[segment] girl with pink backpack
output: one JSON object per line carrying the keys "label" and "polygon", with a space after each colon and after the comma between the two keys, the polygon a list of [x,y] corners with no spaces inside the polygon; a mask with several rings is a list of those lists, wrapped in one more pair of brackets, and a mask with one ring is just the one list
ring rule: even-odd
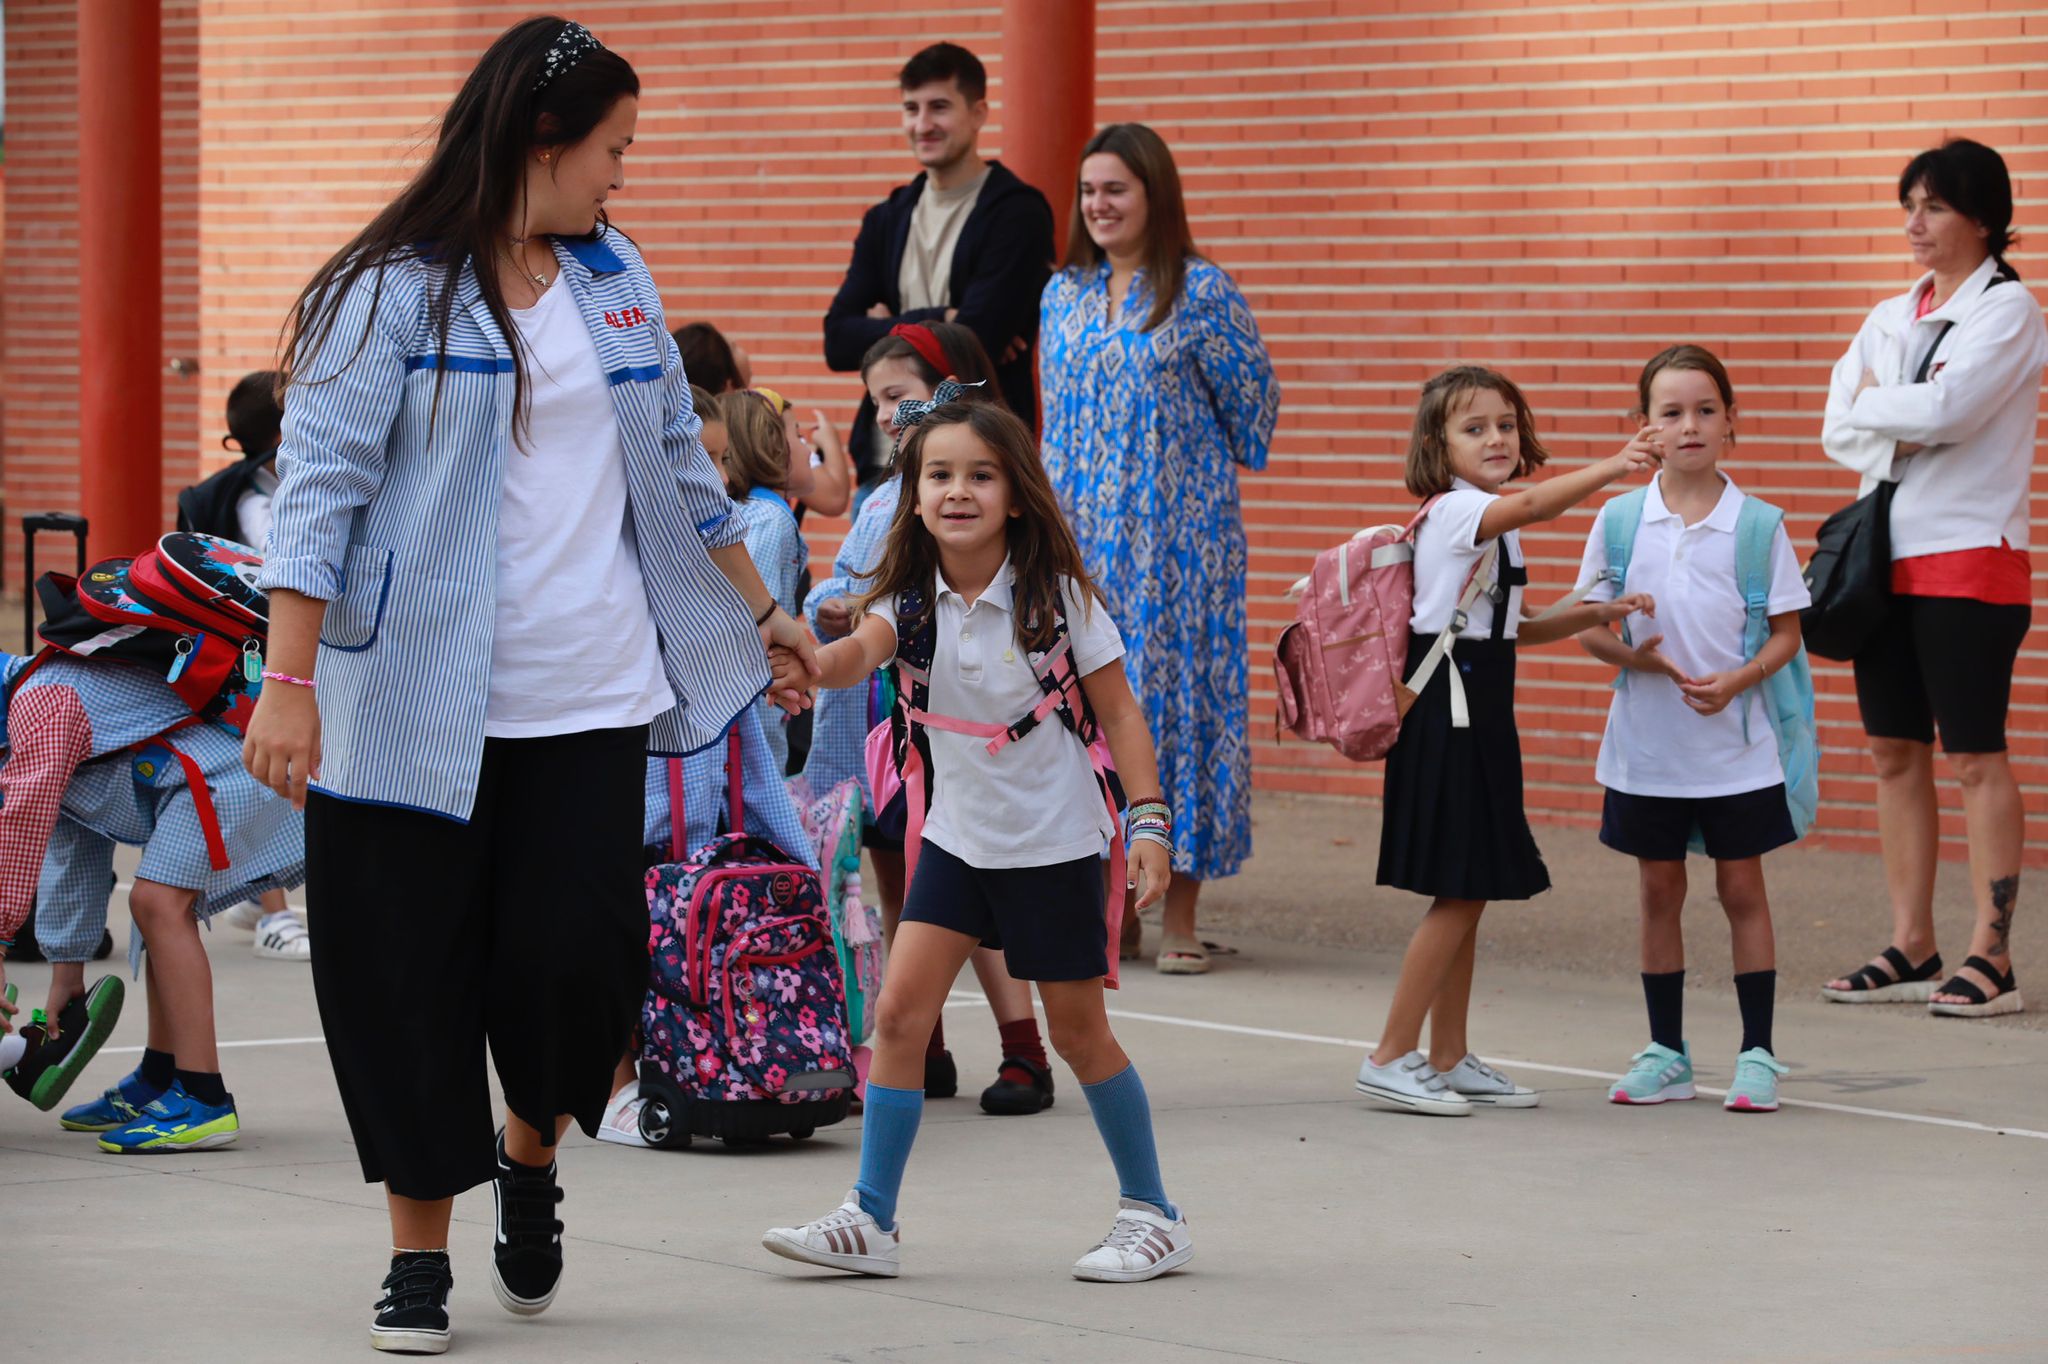
{"label": "girl with pink backpack", "polygon": [[842,1205],[809,1224],[767,1230],[764,1247],[783,1258],[864,1275],[895,1277],[901,1269],[897,1198],[924,1104],[924,1045],[955,978],[978,945],[1001,946],[1011,976],[1037,982],[1054,1046],[1076,1075],[1116,1172],[1121,1199],[1109,1234],[1072,1266],[1077,1279],[1137,1283],[1175,1269],[1193,1255],[1185,1218],[1165,1194],[1145,1087],[1111,1029],[1103,991],[1116,983],[1115,947],[1125,896],[1106,894],[1100,855],[1109,851],[1113,885],[1136,891],[1140,909],[1160,900],[1171,878],[1173,812],[1156,793],[1132,797],[1128,846],[1118,816],[1117,774],[1136,793],[1160,790],[1152,737],[1120,663],[1125,647],[1058,507],[1030,429],[1004,408],[951,401],[926,414],[902,449],[901,500],[849,637],[821,647],[815,679],[792,655],[777,660],[774,692],[849,685],[893,661],[899,688],[890,728],[905,797],[908,891],[885,975],[866,1093],[858,1183]]}
{"label": "girl with pink backpack", "polygon": [[[1362,1063],[1356,1088],[1373,1099],[1424,1113],[1460,1117],[1475,1104],[1533,1108],[1539,1097],[1470,1054],[1465,1036],[1479,918],[1490,900],[1527,900],[1549,888],[1549,879],[1523,810],[1520,746],[1513,713],[1516,648],[1566,639],[1591,626],[1654,609],[1647,596],[1569,608],[1526,620],[1522,601],[1527,575],[1517,529],[1556,518],[1603,487],[1662,461],[1658,428],[1645,426],[1618,454],[1512,494],[1502,489],[1548,461],[1524,395],[1505,375],[1463,365],[1432,378],[1423,388],[1406,461],[1406,486],[1417,498],[1434,499],[1414,537],[1414,590],[1405,675],[1414,697],[1387,758],[1377,882],[1433,897],[1411,939],[1377,1048]],[[1418,1049],[1425,1017],[1432,1027],[1429,1051]]]}

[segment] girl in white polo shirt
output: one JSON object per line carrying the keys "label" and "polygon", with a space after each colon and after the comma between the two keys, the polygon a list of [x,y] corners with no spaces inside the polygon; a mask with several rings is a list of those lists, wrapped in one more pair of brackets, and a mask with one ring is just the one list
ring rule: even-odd
{"label": "girl in white polo shirt", "polygon": [[[1144,1086],[1110,1029],[1103,989],[1114,982],[1116,925],[1124,897],[1106,898],[1100,855],[1117,834],[1105,779],[1081,735],[1100,732],[1128,789],[1156,793],[1158,776],[1151,736],[1122,669],[1123,641],[1087,572],[1046,477],[1031,430],[1009,411],[984,403],[947,403],[924,415],[900,455],[903,494],[853,634],[822,649],[815,679],[793,659],[779,661],[774,689],[849,686],[893,659],[908,706],[891,725],[913,821],[905,850],[912,872],[883,987],[865,1102],[859,1181],[841,1208],[805,1226],[770,1229],[763,1245],[787,1259],[888,1278],[900,1272],[896,1198],[924,1103],[924,1047],[956,976],[978,945],[1001,946],[1011,976],[1037,982],[1055,1048],[1079,1078],[1120,1182],[1122,1201],[1110,1234],[1073,1267],[1076,1278],[1118,1282],[1145,1281],[1186,1262],[1192,1253],[1185,1220],[1164,1193]],[[1142,908],[1160,899],[1170,879],[1171,813],[1156,795],[1131,800],[1130,884]],[[915,810],[930,796],[920,839]]]}
{"label": "girl in white polo shirt", "polygon": [[[1738,1111],[1775,1111],[1781,1065],[1773,1055],[1774,940],[1761,857],[1798,837],[1777,735],[1758,689],[1768,676],[1803,663],[1798,613],[1810,600],[1779,512],[1746,497],[1716,465],[1734,441],[1734,394],[1723,364],[1705,348],[1679,344],[1654,356],[1639,378],[1640,420],[1663,429],[1664,464],[1647,488],[1603,505],[1587,543],[1580,582],[1591,583],[1619,569],[1628,593],[1647,595],[1654,607],[1627,618],[1620,636],[1604,625],[1579,635],[1588,653],[1621,669],[1595,771],[1606,791],[1600,840],[1639,859],[1642,975],[1652,1038],[1609,1094],[1615,1104],[1651,1104],[1695,1097],[1690,1052],[1683,1035],[1685,858],[1690,844],[1713,858],[1717,893],[1729,921],[1743,1037],[1725,1107]],[[1748,613],[1737,541],[1744,525],[1768,561],[1768,576],[1758,578],[1769,635],[1752,656],[1744,648]],[[1588,592],[1588,600],[1611,599],[1618,587],[1611,574]],[[1802,798],[1809,781],[1792,783]]]}

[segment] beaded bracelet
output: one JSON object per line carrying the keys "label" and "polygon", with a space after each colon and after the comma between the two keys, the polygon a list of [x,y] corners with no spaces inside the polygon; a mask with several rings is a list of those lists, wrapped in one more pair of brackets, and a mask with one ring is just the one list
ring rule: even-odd
{"label": "beaded bracelet", "polygon": [[311,679],[303,678],[277,671],[266,670],[261,673],[261,677],[266,680],[270,680],[314,690],[317,684]]}

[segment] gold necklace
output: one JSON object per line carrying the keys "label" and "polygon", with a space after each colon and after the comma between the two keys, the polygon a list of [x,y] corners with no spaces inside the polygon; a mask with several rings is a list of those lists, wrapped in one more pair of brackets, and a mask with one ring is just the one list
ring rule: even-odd
{"label": "gold necklace", "polygon": [[529,238],[517,238],[506,248],[505,253],[508,262],[512,264],[517,272],[535,284],[539,290],[545,291],[550,285],[551,277],[545,273],[532,271],[528,269],[524,260],[516,253],[522,249]]}

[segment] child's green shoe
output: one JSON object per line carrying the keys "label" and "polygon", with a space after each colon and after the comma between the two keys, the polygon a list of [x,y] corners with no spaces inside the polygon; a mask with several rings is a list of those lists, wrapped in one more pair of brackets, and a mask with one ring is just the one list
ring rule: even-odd
{"label": "child's green shoe", "polygon": [[1677,1051],[1652,1041],[1644,1050],[1633,1057],[1631,1069],[1610,1089],[1609,1099],[1612,1103],[1628,1105],[1648,1105],[1677,1100],[1690,1100],[1696,1097],[1693,1070],[1690,1061],[1689,1044],[1682,1043],[1682,1049]]}
{"label": "child's green shoe", "polygon": [[1787,1073],[1790,1068],[1779,1062],[1765,1049],[1757,1047],[1740,1053],[1737,1059],[1734,1078],[1724,1100],[1724,1109],[1741,1112],[1773,1112],[1779,1108],[1778,1077]]}
{"label": "child's green shoe", "polygon": [[39,1109],[47,1112],[58,1104],[107,1039],[118,1020],[125,997],[125,985],[117,975],[102,976],[84,995],[72,1000],[60,1012],[54,1038],[40,1009],[22,1033],[30,1047],[21,1061],[5,1075],[9,1086]]}

